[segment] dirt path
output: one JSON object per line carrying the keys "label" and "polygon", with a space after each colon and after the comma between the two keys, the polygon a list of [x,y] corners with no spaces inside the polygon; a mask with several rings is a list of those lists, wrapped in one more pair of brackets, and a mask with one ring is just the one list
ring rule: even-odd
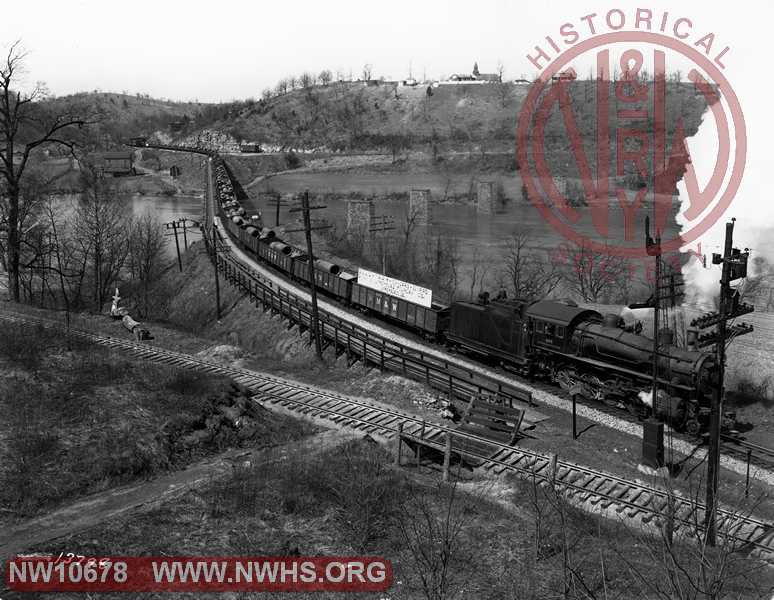
{"label": "dirt path", "polygon": [[229,451],[210,459],[194,464],[183,470],[142,483],[118,487],[86,497],[68,506],[56,510],[46,515],[18,524],[3,531],[0,540],[0,557],[4,560],[33,546],[84,530],[106,520],[134,510],[146,510],[227,475],[237,466],[262,462],[280,462],[287,459],[289,453],[295,451],[317,452],[338,445],[356,436],[351,431],[329,430],[313,436],[278,446],[256,450],[240,449]]}

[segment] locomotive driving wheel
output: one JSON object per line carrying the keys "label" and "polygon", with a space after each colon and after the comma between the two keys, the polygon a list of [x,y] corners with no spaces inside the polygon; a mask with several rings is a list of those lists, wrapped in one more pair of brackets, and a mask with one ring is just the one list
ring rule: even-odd
{"label": "locomotive driving wheel", "polygon": [[556,382],[563,390],[568,391],[572,389],[578,382],[577,376],[574,370],[567,368],[562,368],[556,371],[555,378]]}
{"label": "locomotive driving wheel", "polygon": [[701,428],[700,424],[697,420],[693,419],[689,419],[685,424],[685,432],[693,436],[697,436],[700,434]]}
{"label": "locomotive driving wheel", "polygon": [[605,385],[601,379],[595,375],[587,375],[584,379],[585,396],[589,398],[601,402],[605,400]]}

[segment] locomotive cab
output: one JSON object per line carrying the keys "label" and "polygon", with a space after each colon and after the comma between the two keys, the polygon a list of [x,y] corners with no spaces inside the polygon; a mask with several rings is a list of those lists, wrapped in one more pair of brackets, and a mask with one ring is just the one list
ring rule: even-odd
{"label": "locomotive cab", "polygon": [[561,352],[565,352],[567,348],[568,342],[566,337],[567,329],[564,325],[560,325],[552,322],[535,320],[533,321],[532,340],[534,345],[547,347]]}
{"label": "locomotive cab", "polygon": [[573,335],[573,331],[578,324],[585,321],[595,322],[601,319],[601,315],[594,310],[584,309],[572,304],[554,301],[542,301],[532,304],[527,311],[530,329],[530,344],[532,348],[561,353],[576,354],[577,348]]}

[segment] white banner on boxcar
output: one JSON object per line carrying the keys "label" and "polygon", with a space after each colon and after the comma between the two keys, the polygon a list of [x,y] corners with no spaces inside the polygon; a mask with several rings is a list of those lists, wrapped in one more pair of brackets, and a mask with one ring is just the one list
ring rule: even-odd
{"label": "white banner on boxcar", "polygon": [[402,299],[425,307],[430,308],[432,304],[432,290],[360,268],[359,267],[357,281],[361,285]]}

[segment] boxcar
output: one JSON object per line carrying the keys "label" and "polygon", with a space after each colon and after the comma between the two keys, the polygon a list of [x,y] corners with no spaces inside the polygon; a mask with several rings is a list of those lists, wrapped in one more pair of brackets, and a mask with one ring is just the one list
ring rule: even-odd
{"label": "boxcar", "polygon": [[353,305],[362,307],[399,322],[409,327],[420,331],[432,337],[437,337],[448,327],[449,313],[449,307],[433,302],[431,309],[382,292],[365,287],[356,282],[352,284],[351,301]]}

